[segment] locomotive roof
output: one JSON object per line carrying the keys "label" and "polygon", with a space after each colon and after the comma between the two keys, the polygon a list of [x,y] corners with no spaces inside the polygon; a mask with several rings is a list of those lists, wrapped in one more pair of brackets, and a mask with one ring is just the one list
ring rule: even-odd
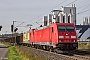
{"label": "locomotive roof", "polygon": [[[53,23],[56,25],[75,25],[72,23]],[[52,23],[52,25],[53,25],[53,24]]]}
{"label": "locomotive roof", "polygon": [[43,26],[41,29],[40,27],[35,29],[31,29],[31,31],[34,30],[39,30],[43,29],[48,28],[51,26],[56,25],[64,25],[62,26],[67,25],[75,26],[74,25],[73,23],[72,23],[54,23],[48,26]]}

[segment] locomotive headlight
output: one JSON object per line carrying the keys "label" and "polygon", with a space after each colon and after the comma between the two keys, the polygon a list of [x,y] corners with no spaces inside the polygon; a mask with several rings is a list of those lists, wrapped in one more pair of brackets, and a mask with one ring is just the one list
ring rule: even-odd
{"label": "locomotive headlight", "polygon": [[76,40],[72,40],[72,42],[76,42]]}
{"label": "locomotive headlight", "polygon": [[59,38],[64,38],[64,36],[59,36]]}
{"label": "locomotive headlight", "polygon": [[71,36],[71,38],[76,38],[76,36]]}
{"label": "locomotive headlight", "polygon": [[62,40],[59,40],[59,42],[62,42]]}

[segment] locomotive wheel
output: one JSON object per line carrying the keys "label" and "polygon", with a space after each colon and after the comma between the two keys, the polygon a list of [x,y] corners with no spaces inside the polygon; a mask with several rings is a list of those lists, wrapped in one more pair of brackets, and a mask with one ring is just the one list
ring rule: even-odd
{"label": "locomotive wheel", "polygon": [[36,49],[38,49],[38,45],[36,45]]}
{"label": "locomotive wheel", "polygon": [[73,53],[68,53],[69,56],[73,56]]}
{"label": "locomotive wheel", "polygon": [[53,48],[51,47],[49,47],[49,51],[52,52],[53,52]]}
{"label": "locomotive wheel", "polygon": [[50,52],[52,52],[52,49],[49,49]]}
{"label": "locomotive wheel", "polygon": [[68,54],[69,56],[73,56],[74,52],[75,51],[69,51]]}
{"label": "locomotive wheel", "polygon": [[57,49],[56,48],[52,51],[55,53],[57,53]]}

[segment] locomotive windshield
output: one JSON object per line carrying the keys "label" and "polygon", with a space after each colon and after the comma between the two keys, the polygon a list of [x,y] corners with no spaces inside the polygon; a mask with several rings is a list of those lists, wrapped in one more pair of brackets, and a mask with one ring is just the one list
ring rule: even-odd
{"label": "locomotive windshield", "polygon": [[58,31],[61,32],[74,32],[74,27],[72,26],[58,26]]}
{"label": "locomotive windshield", "polygon": [[58,26],[58,31],[61,32],[65,32],[66,28],[65,26]]}

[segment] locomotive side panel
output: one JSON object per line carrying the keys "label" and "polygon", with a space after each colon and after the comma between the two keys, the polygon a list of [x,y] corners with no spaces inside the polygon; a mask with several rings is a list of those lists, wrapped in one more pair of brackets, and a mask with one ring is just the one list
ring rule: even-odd
{"label": "locomotive side panel", "polygon": [[35,44],[46,45],[49,43],[50,36],[48,35],[50,35],[49,32],[49,28],[44,29],[35,31]]}

